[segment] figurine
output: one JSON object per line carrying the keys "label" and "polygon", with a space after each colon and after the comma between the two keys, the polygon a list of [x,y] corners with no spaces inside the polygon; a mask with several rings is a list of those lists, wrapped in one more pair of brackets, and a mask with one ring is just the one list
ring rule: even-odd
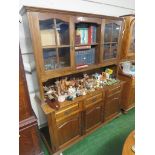
{"label": "figurine", "polygon": [[70,86],[68,90],[68,95],[73,97],[73,99],[76,98],[76,89],[74,87]]}
{"label": "figurine", "polygon": [[58,96],[58,101],[60,102],[64,102],[66,97],[64,96],[66,95],[62,95]]}

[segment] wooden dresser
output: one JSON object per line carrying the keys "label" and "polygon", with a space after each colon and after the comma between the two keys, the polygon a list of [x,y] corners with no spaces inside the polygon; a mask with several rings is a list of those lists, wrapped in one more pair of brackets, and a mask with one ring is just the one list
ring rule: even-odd
{"label": "wooden dresser", "polygon": [[[65,149],[90,133],[108,121],[120,115],[120,103],[122,87],[123,83],[121,81],[116,84],[109,86],[96,86],[95,89],[84,94],[75,96],[72,101],[68,101],[66,97],[61,103],[58,103],[58,99],[61,95],[59,94],[56,100],[51,101],[51,108],[49,105],[45,90],[50,85],[52,90],[52,85],[58,84],[60,79],[64,79],[61,81],[63,84],[67,76],[75,82],[74,78],[77,76],[81,76],[79,79],[85,74],[89,74],[91,72],[98,74],[98,72],[103,73],[106,69],[110,69],[114,74],[113,78],[117,79],[117,72],[119,60],[121,36],[122,36],[122,30],[123,18],[105,16],[85,13],[66,11],[25,6],[21,9],[20,13],[22,17],[26,39],[31,45],[34,55],[39,89],[41,106],[45,115],[47,116],[48,124],[47,129],[48,135],[43,134],[43,138],[51,153],[57,153]],[[58,107],[60,106],[59,110],[53,109],[56,103]]]}
{"label": "wooden dresser", "polygon": [[21,53],[20,51],[19,54],[19,122],[19,154],[22,155],[43,155],[43,153],[41,150],[38,133],[37,122],[36,118],[32,110],[30,103],[30,99],[29,97],[27,85],[25,75],[22,58]]}

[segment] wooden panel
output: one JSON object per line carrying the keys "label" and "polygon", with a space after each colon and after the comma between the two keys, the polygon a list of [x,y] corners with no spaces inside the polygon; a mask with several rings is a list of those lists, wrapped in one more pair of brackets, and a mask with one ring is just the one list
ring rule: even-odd
{"label": "wooden panel", "polygon": [[112,97],[111,99],[107,99],[105,105],[105,117],[104,115],[105,120],[109,120],[108,119],[112,117],[110,116],[112,116],[119,113],[120,111],[120,94],[117,94],[113,96]]}
{"label": "wooden panel", "polygon": [[37,155],[41,154],[41,151],[39,145],[40,145],[39,142],[38,135],[35,133],[37,133],[37,129],[36,126],[32,126],[32,127],[27,128],[29,129],[23,130],[24,131],[20,132],[19,145],[20,146],[19,149],[19,154],[22,155]]}
{"label": "wooden panel", "polygon": [[61,124],[58,126],[58,133],[59,145],[61,145],[76,137],[79,137],[81,133],[81,119],[80,115],[81,116],[80,114],[77,114],[73,116],[68,120],[66,122],[66,120]]}
{"label": "wooden panel", "polygon": [[121,80],[126,81],[126,82],[123,87],[122,92],[120,105],[122,110],[123,109],[125,111],[126,111],[132,107],[134,106],[135,98],[135,79],[130,76],[123,74],[119,73],[118,78]]}
{"label": "wooden panel", "polygon": [[101,113],[102,109],[101,108],[101,104],[96,104],[95,106],[91,107],[86,110],[86,117],[85,115],[86,118],[85,123],[86,127],[84,128],[86,128],[86,132],[87,132],[97,125],[99,125],[100,124],[102,119],[101,118]]}
{"label": "wooden panel", "polygon": [[52,18],[61,19],[65,21],[69,22],[69,15],[67,15],[56,13],[58,14],[50,13],[39,13],[38,16],[39,14],[38,18],[39,16],[39,20],[47,20]]}
{"label": "wooden panel", "polygon": [[94,23],[101,24],[102,20],[99,18],[91,18],[84,16],[75,16],[74,19],[75,24],[76,23],[81,22]]}

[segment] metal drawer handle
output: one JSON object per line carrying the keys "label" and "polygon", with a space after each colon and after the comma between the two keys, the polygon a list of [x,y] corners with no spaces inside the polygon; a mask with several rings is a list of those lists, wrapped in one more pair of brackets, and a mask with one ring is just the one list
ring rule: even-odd
{"label": "metal drawer handle", "polygon": [[64,112],[64,115],[69,115],[67,114],[71,113],[71,110],[68,110]]}
{"label": "metal drawer handle", "polygon": [[92,102],[95,102],[97,100],[97,96],[96,98],[94,98],[93,97]]}

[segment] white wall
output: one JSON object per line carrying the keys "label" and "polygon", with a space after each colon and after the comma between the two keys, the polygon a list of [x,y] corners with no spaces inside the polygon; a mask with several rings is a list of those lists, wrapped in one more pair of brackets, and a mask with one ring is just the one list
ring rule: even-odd
{"label": "white wall", "polygon": [[[87,13],[91,13],[104,15],[113,16],[119,16],[129,14],[134,14],[135,0],[20,0],[20,9],[23,5],[32,6],[36,6],[40,7],[58,9],[62,10],[77,11]],[[41,126],[46,123],[46,118],[42,111],[40,107],[37,103],[34,98],[35,95],[38,91],[37,81],[35,67],[34,58],[32,54],[33,50],[32,52],[26,45],[24,32],[21,17],[20,18],[21,22],[19,25],[19,29],[20,33],[19,37],[21,49],[24,65],[26,72],[26,77],[28,85],[29,92],[30,94],[31,104],[34,111],[38,119],[38,123],[40,127]]]}

